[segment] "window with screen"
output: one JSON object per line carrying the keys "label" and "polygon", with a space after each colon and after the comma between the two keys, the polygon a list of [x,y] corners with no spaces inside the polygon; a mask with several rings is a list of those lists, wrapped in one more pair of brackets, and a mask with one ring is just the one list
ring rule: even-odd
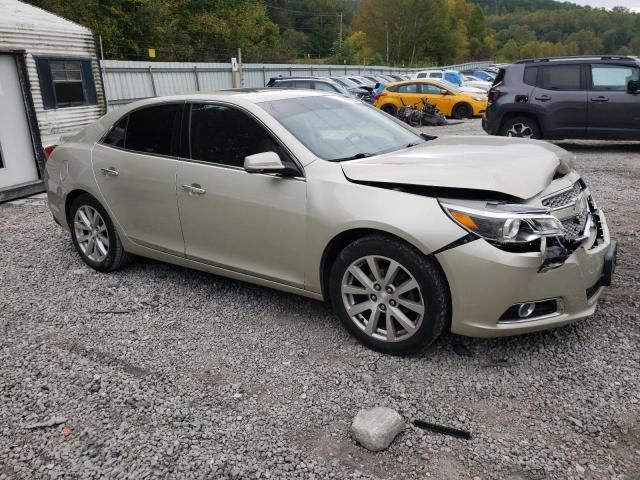
{"label": "window with screen", "polygon": [[593,90],[610,91],[627,91],[628,87],[628,82],[632,80],[638,81],[640,71],[637,67],[616,65],[591,65],[592,86]]}
{"label": "window with screen", "polygon": [[61,58],[49,58],[35,57],[42,98],[44,109],[53,109],[97,104],[97,97],[91,62],[87,59]]}
{"label": "window with screen", "polygon": [[191,159],[237,167],[243,167],[245,157],[254,154],[272,151],[279,155],[286,168],[295,169],[295,165],[269,133],[250,116],[234,108],[222,105],[212,104],[193,104],[191,108],[190,133]]}
{"label": "window with screen", "polygon": [[178,124],[178,114],[179,106],[176,104],[165,104],[143,108],[130,113],[126,129],[125,149],[152,154],[168,155],[172,155],[173,151],[172,146],[172,141],[175,136],[175,129]]}
{"label": "window with screen", "polygon": [[551,90],[570,91],[583,90],[581,79],[581,65],[555,65],[553,66],[546,66],[542,68],[542,76],[540,86],[545,89]]}
{"label": "window with screen", "polygon": [[103,142],[105,144],[120,148],[125,148],[125,141],[128,118],[128,115],[117,122],[109,133],[105,138]]}

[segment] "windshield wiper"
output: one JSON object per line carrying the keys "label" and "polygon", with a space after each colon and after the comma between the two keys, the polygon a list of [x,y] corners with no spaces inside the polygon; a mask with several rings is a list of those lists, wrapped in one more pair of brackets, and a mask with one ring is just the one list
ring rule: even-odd
{"label": "windshield wiper", "polygon": [[351,156],[340,158],[333,159],[330,161],[337,162],[352,160],[359,159],[374,156],[374,154],[370,153],[358,153]]}

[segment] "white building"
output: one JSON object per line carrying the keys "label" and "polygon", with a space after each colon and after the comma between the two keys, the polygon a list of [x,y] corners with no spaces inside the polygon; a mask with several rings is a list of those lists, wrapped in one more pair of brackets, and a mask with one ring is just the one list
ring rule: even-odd
{"label": "white building", "polygon": [[105,113],[103,86],[97,55],[95,35],[88,29],[51,13],[16,0],[0,0],[0,202],[44,190],[42,179],[44,161],[43,146],[54,144],[63,135],[72,133],[97,119]]}

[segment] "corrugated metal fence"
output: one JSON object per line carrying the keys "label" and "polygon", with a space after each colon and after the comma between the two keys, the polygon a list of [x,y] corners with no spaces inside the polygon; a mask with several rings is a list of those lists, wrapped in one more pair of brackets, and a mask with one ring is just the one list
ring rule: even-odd
{"label": "corrugated metal fence", "polygon": [[[157,96],[219,90],[233,87],[233,71],[230,63],[201,63],[155,62],[103,60],[101,64],[106,92],[107,105],[109,110],[136,100]],[[420,69],[412,69],[378,66],[282,64],[243,64],[243,86],[255,88],[264,87],[271,77],[306,76],[330,76],[395,73],[412,73]],[[491,61],[485,61],[432,68],[442,68],[462,70],[489,65]]]}

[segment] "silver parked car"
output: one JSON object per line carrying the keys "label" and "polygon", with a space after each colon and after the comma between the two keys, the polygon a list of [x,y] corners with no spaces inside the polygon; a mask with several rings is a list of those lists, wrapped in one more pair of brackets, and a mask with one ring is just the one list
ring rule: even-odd
{"label": "silver parked car", "polygon": [[328,299],[348,330],[365,344],[384,353],[402,354],[424,348],[445,331],[472,336],[511,335],[559,326],[593,314],[603,286],[609,285],[615,265],[615,242],[610,240],[606,221],[565,150],[544,142],[490,137],[430,137],[361,102],[346,97],[314,91],[263,89],[168,97],[137,102],[110,113],[56,148],[46,164],[49,204],[56,222],[70,230],[73,244],[84,261],[97,271],[113,271],[139,255],[320,299]]}

